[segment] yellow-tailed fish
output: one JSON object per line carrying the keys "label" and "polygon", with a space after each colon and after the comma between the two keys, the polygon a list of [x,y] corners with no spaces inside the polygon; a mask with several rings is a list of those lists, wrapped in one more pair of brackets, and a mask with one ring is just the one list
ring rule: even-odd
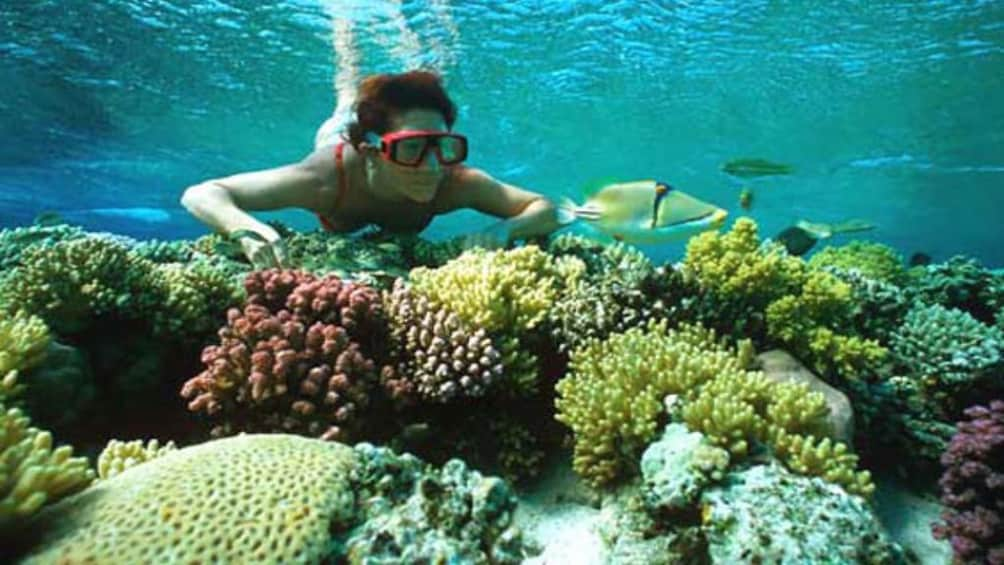
{"label": "yellow-tailed fish", "polygon": [[706,203],[675,188],[664,182],[652,180],[606,184],[592,192],[580,207],[567,198],[558,208],[558,221],[564,225],[580,219],[586,221],[600,231],[616,240],[637,244],[656,244],[682,239],[706,230],[720,228],[728,215],[726,211],[712,204]]}

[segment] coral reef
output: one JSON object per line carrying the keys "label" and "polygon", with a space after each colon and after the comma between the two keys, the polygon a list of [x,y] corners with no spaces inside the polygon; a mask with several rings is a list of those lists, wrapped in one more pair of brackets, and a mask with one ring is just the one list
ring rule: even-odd
{"label": "coral reef", "polygon": [[47,226],[35,225],[11,229],[0,230],[0,273],[5,273],[19,265],[21,261],[21,255],[30,248],[43,247],[50,247],[59,242],[88,237],[89,234],[79,227],[62,224],[54,226]]}
{"label": "coral reef", "polygon": [[634,328],[622,334],[615,334],[605,341],[591,341],[571,354],[568,374],[557,383],[556,418],[571,429],[575,436],[574,469],[595,486],[611,482],[626,471],[658,433],[659,418],[664,414],[663,398],[668,395],[685,393],[718,376],[743,371],[751,356],[750,352],[738,353],[718,345],[714,333],[697,326],[686,326],[667,332],[665,322],[651,322],[644,328]]}
{"label": "coral reef", "polygon": [[383,299],[391,330],[391,339],[396,350],[392,354],[397,360],[397,370],[390,376],[385,375],[383,383],[392,399],[404,403],[425,402],[444,403],[460,398],[483,397],[490,387],[502,377],[503,369],[500,354],[483,328],[476,328],[462,321],[458,315],[422,296],[416,296],[402,279],[397,279],[392,291],[384,293]]}
{"label": "coral reef", "polygon": [[780,466],[772,464],[757,466],[730,474],[720,485],[706,489],[702,496],[702,528],[708,540],[708,549],[712,563],[905,563],[901,548],[888,541],[878,521],[863,500],[821,480],[793,475]]}
{"label": "coral reef", "polygon": [[38,511],[45,505],[53,503],[86,487],[93,480],[94,475],[85,458],[73,456],[73,449],[67,445],[53,449],[53,439],[51,433],[31,427],[29,418],[18,408],[8,408],[0,402],[0,533],[4,533],[22,524],[25,519]]}
{"label": "coral reef", "polygon": [[219,330],[220,344],[207,346],[201,355],[207,369],[183,385],[181,395],[189,400],[189,410],[205,413],[223,421],[213,429],[216,435],[247,431],[274,431],[303,433],[328,439],[346,439],[359,423],[359,413],[366,409],[378,372],[372,357],[373,348],[384,341],[383,313],[378,294],[371,288],[343,281],[334,276],[319,278],[300,272],[269,270],[249,274],[245,282],[248,299],[243,311],[233,308],[227,314],[228,324]]}
{"label": "coral reef", "polygon": [[137,318],[154,307],[158,302],[156,294],[149,292],[149,278],[153,264],[131,253],[127,247],[103,238],[90,237],[63,241],[48,247],[31,247],[22,254],[19,266],[14,268],[0,286],[0,302],[10,312],[23,310],[39,316],[56,332],[61,334],[81,332],[97,317],[112,314],[128,318]]}
{"label": "coral reef", "polygon": [[957,431],[941,458],[945,471],[939,482],[942,502],[945,508],[942,518],[945,522],[934,525],[933,532],[938,539],[949,539],[957,563],[987,563],[993,565],[1004,564],[1004,400],[993,400],[988,406],[975,405],[965,411],[965,420],[958,423]]}
{"label": "coral reef", "polygon": [[857,271],[862,275],[873,280],[896,285],[902,285],[906,281],[907,271],[902,258],[894,249],[881,243],[864,241],[853,241],[845,245],[839,246],[828,246],[813,255],[808,261],[809,267],[820,269],[827,268],[839,271]]}
{"label": "coral reef", "polygon": [[[706,232],[690,240],[682,269],[685,278],[717,296],[706,300],[711,307],[697,308],[698,313],[717,314],[719,319],[709,321],[710,326],[717,328],[731,325],[722,316],[738,311],[743,313],[740,318],[747,331],[744,336],[752,339],[758,344],[772,342],[785,348],[811,364],[813,368],[829,378],[854,379],[871,372],[872,368],[884,358],[886,351],[878,342],[843,333],[854,315],[850,287],[831,274],[808,266],[801,259],[787,255],[782,247],[770,242],[760,243],[755,222],[747,218],[739,218],[729,233]],[[736,335],[731,331],[724,331],[728,335]]]}
{"label": "coral reef", "polygon": [[922,301],[964,311],[983,323],[994,324],[996,314],[1004,303],[1004,287],[1001,274],[996,274],[981,266],[973,259],[962,256],[957,256],[944,263],[934,264],[913,268],[909,273],[908,287],[911,293]]}
{"label": "coral reef", "polygon": [[0,319],[0,384],[0,401],[9,400],[21,392],[23,386],[18,383],[17,374],[33,368],[42,362],[51,339],[48,328],[40,318],[19,312],[12,317]]}
{"label": "coral reef", "polygon": [[665,429],[661,438],[649,446],[642,455],[640,468],[644,480],[642,491],[646,508],[651,512],[666,519],[673,519],[696,506],[704,489],[714,482],[722,480],[729,467],[730,457],[726,450],[713,446],[702,434],[688,431],[682,424],[670,423]]}
{"label": "coral reef", "polygon": [[535,394],[538,385],[537,358],[525,345],[525,340],[546,318],[548,312],[564,286],[574,284],[584,268],[580,261],[565,259],[556,260],[534,245],[507,251],[489,251],[474,248],[439,268],[417,268],[412,270],[410,277],[413,292],[456,313],[465,324],[484,329],[493,339],[503,359],[504,377],[500,385],[504,392],[517,396]]}
{"label": "coral reef", "polygon": [[120,474],[126,470],[176,450],[174,441],[161,445],[157,439],[153,439],[144,444],[143,440],[137,440],[126,442],[114,439],[108,442],[97,458],[97,471],[99,479],[105,480]]}
{"label": "coral reef", "polygon": [[30,548],[25,563],[82,562],[121,563],[158,562],[320,562],[329,556],[331,531],[349,526],[353,517],[354,497],[348,477],[355,464],[355,454],[348,446],[287,435],[244,435],[212,441],[175,451],[107,479],[45,511],[28,528],[43,535]]}
{"label": "coral reef", "polygon": [[[953,402],[962,392],[983,386],[995,386],[992,381],[1004,364],[1004,334],[996,328],[982,324],[967,313],[936,305],[917,305],[907,314],[901,327],[892,335],[891,342],[893,357],[899,368],[916,381],[924,394],[942,414],[951,413]],[[1003,385],[995,385],[999,390]]]}

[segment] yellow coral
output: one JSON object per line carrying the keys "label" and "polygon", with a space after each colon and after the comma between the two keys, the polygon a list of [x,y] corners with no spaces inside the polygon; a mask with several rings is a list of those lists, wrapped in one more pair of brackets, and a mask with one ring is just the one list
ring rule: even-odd
{"label": "yellow coral", "polygon": [[792,382],[774,383],[772,389],[770,403],[767,408],[766,413],[767,420],[772,426],[776,426],[790,433],[796,433],[821,436],[832,434],[828,420],[829,410],[824,394],[818,392],[812,392],[805,383]]}
{"label": "yellow coral", "polygon": [[749,350],[738,352],[721,345],[713,332],[699,326],[686,326],[667,332],[665,322],[651,322],[644,328],[635,328],[601,341],[591,340],[571,354],[568,374],[557,384],[556,418],[571,428],[575,435],[573,466],[578,473],[596,486],[615,480],[622,472],[658,434],[658,420],[664,409],[663,398],[671,394],[683,394],[716,377],[742,371],[749,361]]}
{"label": "yellow coral", "polygon": [[772,427],[769,432],[769,442],[776,456],[780,459],[792,470],[803,475],[816,476],[843,487],[848,492],[869,498],[874,491],[874,486],[869,471],[854,471],[858,461],[857,456],[850,452],[847,446],[840,442],[835,442],[829,438],[821,438],[788,433],[778,427]]}
{"label": "yellow coral", "polygon": [[175,445],[172,441],[162,446],[157,439],[153,439],[145,444],[140,440],[125,442],[113,439],[108,442],[98,457],[97,463],[98,477],[102,479],[107,479],[119,474],[128,469],[156,458],[175,450]]}
{"label": "yellow coral", "polygon": [[686,276],[696,279],[701,286],[725,295],[756,303],[764,303],[788,293],[800,282],[805,270],[804,263],[800,260],[786,255],[779,246],[762,246],[758,238],[758,227],[752,219],[743,217],[737,220],[730,232],[723,234],[716,232],[705,232],[689,240],[682,270]]}
{"label": "yellow coral", "polygon": [[533,245],[505,251],[488,251],[478,248],[469,251],[439,268],[416,268],[411,271],[410,280],[414,292],[453,311],[465,322],[495,334],[503,361],[506,376],[502,383],[503,391],[517,395],[534,394],[537,383],[537,358],[523,347],[519,338],[521,333],[534,328],[543,320],[563,287],[575,283],[585,270],[585,265],[576,258],[564,258],[556,260]]}
{"label": "yellow coral", "polygon": [[15,395],[21,390],[16,384],[16,371],[23,371],[37,366],[44,358],[45,352],[50,342],[49,330],[41,318],[20,312],[12,317],[0,320],[0,378],[4,378],[4,385],[0,387],[0,399]]}
{"label": "yellow coral", "polygon": [[29,419],[18,409],[8,409],[0,402],[0,530],[6,529],[13,523],[33,514],[46,504],[84,488],[93,480],[94,475],[85,458],[72,456],[73,450],[68,445],[53,449],[51,434],[31,427]]}
{"label": "yellow coral", "polygon": [[560,263],[533,245],[505,251],[471,250],[441,267],[434,269],[422,267],[411,270],[410,280],[415,291],[447,306],[464,320],[489,331],[521,331],[531,329],[543,320],[548,309],[555,299],[562,283],[561,277],[569,274],[568,263]]}

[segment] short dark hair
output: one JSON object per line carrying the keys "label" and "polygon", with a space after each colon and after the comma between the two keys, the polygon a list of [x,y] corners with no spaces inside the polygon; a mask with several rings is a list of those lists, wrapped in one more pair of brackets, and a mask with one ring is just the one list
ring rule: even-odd
{"label": "short dark hair", "polygon": [[447,93],[438,74],[427,71],[416,70],[397,74],[380,74],[368,76],[361,81],[355,106],[355,120],[349,124],[347,133],[350,142],[355,148],[362,142],[367,131],[382,134],[390,130],[390,119],[393,114],[417,108],[434,110],[440,112],[448,129],[452,129],[456,118],[457,108]]}

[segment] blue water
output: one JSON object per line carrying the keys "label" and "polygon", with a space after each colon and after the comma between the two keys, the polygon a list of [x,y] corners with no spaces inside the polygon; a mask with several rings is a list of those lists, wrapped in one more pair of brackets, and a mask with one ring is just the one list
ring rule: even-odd
{"label": "blue water", "polygon": [[[362,73],[398,71],[418,65],[440,69],[461,111],[457,128],[472,140],[471,162],[503,180],[554,196],[575,196],[580,186],[597,177],[659,178],[741,215],[736,195],[747,184],[756,193],[752,214],[768,236],[800,218],[825,222],[860,216],[879,225],[866,237],[891,244],[907,254],[921,249],[939,260],[961,251],[995,266],[1004,265],[1000,223],[1004,216],[1004,1],[732,2],[487,1],[197,2],[84,0],[54,1],[6,0],[0,10],[0,228],[26,224],[43,210],[56,210],[87,227],[143,237],[192,237],[206,232],[177,205],[182,189],[203,179],[293,162],[310,151],[315,129],[333,110],[336,64],[331,44],[332,18],[345,18],[352,26]],[[720,164],[735,157],[762,157],[794,166],[794,175],[741,182],[720,172]],[[443,238],[490,222],[464,211],[435,220],[427,235]],[[285,213],[278,216],[305,230],[316,226],[305,213]],[[683,245],[646,249],[657,258],[675,258]]]}

